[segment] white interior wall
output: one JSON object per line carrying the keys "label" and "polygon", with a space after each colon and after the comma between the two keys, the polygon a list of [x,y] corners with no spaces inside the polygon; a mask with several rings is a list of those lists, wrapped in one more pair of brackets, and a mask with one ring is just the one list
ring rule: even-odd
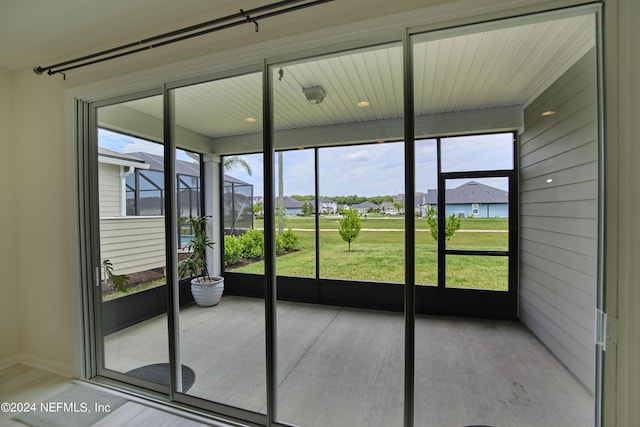
{"label": "white interior wall", "polygon": [[14,72],[13,86],[15,99],[12,105],[14,129],[14,166],[13,182],[16,192],[16,220],[14,224],[16,238],[13,247],[18,253],[15,264],[17,278],[15,283],[20,297],[20,322],[12,321],[11,325],[19,324],[21,329],[20,344],[21,361],[69,376],[78,372],[74,367],[78,337],[73,332],[78,330],[74,315],[78,309],[77,277],[74,265],[76,257],[76,245],[73,228],[74,208],[74,188],[69,177],[75,173],[72,153],[66,151],[71,147],[66,144],[64,82],[56,79],[46,81],[30,72]]}
{"label": "white interior wall", "polygon": [[640,181],[640,145],[637,140],[640,133],[640,55],[638,49],[640,42],[640,3],[636,0],[605,1],[605,45],[604,55],[606,100],[605,109],[606,191],[607,237],[604,249],[605,258],[606,310],[608,314],[618,318],[617,346],[609,348],[605,354],[604,414],[605,426],[640,426],[640,329],[640,263],[638,259],[640,252],[640,223],[637,216],[640,211],[640,193],[637,188]]}
{"label": "white interior wall", "polygon": [[20,352],[20,323],[17,321],[20,317],[18,277],[16,268],[17,252],[15,245],[18,234],[15,226],[19,209],[17,203],[15,191],[14,140],[14,129],[13,122],[14,118],[13,105],[14,101],[13,76],[11,71],[0,68],[0,130],[0,148],[3,152],[0,156],[0,212],[0,273],[0,327],[0,368],[13,363],[16,355]]}

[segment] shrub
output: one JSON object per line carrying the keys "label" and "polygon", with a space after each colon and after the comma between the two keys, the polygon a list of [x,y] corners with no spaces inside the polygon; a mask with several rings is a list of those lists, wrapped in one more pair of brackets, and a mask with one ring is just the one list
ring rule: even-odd
{"label": "shrub", "polygon": [[235,264],[241,260],[242,256],[243,248],[239,238],[231,235],[224,235],[224,263],[225,267],[231,265]]}
{"label": "shrub", "polygon": [[256,230],[249,230],[239,238],[242,248],[242,257],[246,259],[257,259],[262,257],[264,250],[264,236],[262,231]]}
{"label": "shrub", "polygon": [[276,255],[280,255],[284,253],[286,250],[284,246],[284,242],[282,236],[283,235],[279,235],[276,237],[275,246]]}
{"label": "shrub", "polygon": [[299,236],[295,234],[292,230],[287,230],[282,233],[279,237],[282,241],[284,250],[290,251],[299,249]]}

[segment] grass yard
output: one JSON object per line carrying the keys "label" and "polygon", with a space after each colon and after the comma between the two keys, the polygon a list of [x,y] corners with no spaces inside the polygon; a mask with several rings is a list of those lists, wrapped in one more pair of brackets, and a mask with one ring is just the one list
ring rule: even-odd
{"label": "grass yard", "polygon": [[[404,279],[404,217],[370,217],[362,220],[362,232],[351,244],[351,252],[347,251],[347,245],[338,234],[338,217],[321,217],[320,222],[320,277],[339,279],[403,283]],[[447,287],[501,290],[506,290],[508,281],[507,257],[465,256],[451,256],[447,257]],[[315,277],[315,219],[306,217],[288,217],[285,226],[294,230],[300,238],[301,250],[276,258],[276,270],[278,275],[306,277]],[[506,250],[508,246],[507,219],[463,219],[461,230],[482,230],[478,232],[457,232],[448,244],[448,248],[465,249]],[[437,284],[437,245],[426,228],[426,220],[416,219],[416,283],[430,285]],[[263,274],[264,263],[259,261],[231,271]],[[256,229],[263,225],[256,221]],[[499,232],[485,232],[489,230]]]}

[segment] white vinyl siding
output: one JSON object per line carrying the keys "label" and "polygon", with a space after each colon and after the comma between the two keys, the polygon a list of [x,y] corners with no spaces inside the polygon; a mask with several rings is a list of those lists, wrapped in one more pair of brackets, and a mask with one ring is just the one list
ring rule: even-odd
{"label": "white vinyl siding", "polygon": [[121,166],[104,163],[99,163],[98,171],[99,189],[99,203],[100,217],[112,217],[121,216],[121,191],[120,172]]}
{"label": "white vinyl siding", "polygon": [[[520,318],[587,388],[593,391],[595,378],[594,313],[596,302],[597,231],[598,227],[598,164],[595,52],[588,53],[525,109],[525,130],[520,139]],[[544,117],[541,112],[555,110],[554,115]]]}
{"label": "white vinyl siding", "polygon": [[128,274],[165,266],[165,245],[164,216],[142,217],[128,217],[100,218],[100,224],[101,260],[109,259],[113,265],[115,274]]}

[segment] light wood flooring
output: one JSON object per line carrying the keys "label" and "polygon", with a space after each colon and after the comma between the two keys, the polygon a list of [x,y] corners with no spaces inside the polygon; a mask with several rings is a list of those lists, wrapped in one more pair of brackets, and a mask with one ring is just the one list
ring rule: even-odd
{"label": "light wood flooring", "polygon": [[[0,370],[0,403],[5,402],[39,403],[47,400],[70,387],[94,387],[93,385],[74,383],[72,379],[64,377],[25,365],[19,364]],[[190,427],[205,426],[220,426],[217,424],[200,422],[173,414],[138,402],[129,401],[94,424],[93,427],[134,426]],[[25,427],[25,424],[10,419],[17,414],[0,411],[0,427]],[[104,388],[103,391],[111,392]]]}

